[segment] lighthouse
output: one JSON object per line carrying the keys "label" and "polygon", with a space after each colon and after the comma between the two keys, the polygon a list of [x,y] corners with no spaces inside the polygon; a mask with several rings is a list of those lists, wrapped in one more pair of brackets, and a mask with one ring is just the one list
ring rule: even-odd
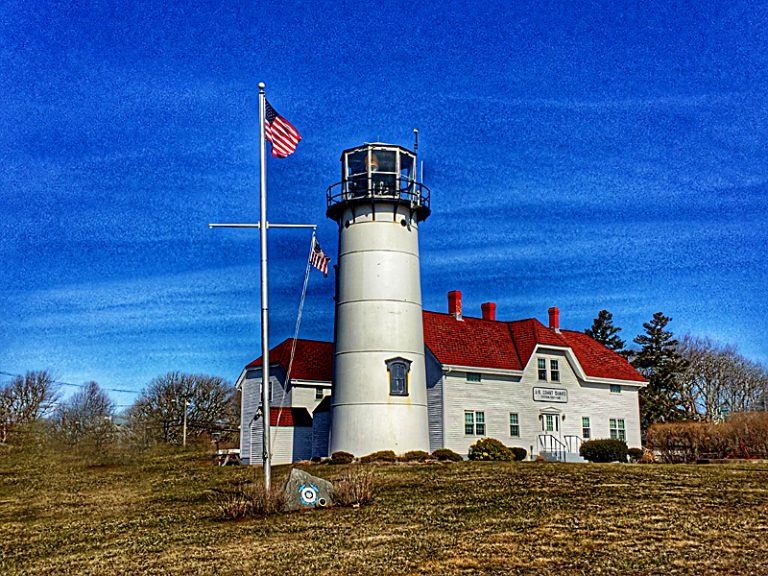
{"label": "lighthouse", "polygon": [[330,452],[343,451],[362,456],[380,450],[390,450],[401,453],[411,450],[429,450],[428,420],[418,238],[419,226],[430,214],[430,191],[416,177],[416,154],[398,145],[373,143],[346,150],[341,154],[342,180],[329,187],[327,193],[327,216],[338,224],[338,263],[336,275],[334,361],[334,384],[331,402]]}

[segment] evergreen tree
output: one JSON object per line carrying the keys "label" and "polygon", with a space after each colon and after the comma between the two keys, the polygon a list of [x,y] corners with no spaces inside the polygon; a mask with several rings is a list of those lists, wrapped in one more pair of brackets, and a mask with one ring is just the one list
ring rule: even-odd
{"label": "evergreen tree", "polygon": [[613,324],[613,315],[607,310],[604,309],[599,312],[597,317],[595,318],[591,327],[585,330],[586,334],[595,340],[608,348],[625,356],[628,351],[624,350],[626,344],[618,335],[621,329]]}
{"label": "evergreen tree", "polygon": [[640,391],[641,428],[644,437],[650,425],[657,422],[668,422],[682,419],[685,415],[681,402],[680,380],[687,363],[678,352],[678,341],[673,338],[673,333],[664,329],[672,319],[657,311],[650,322],[644,324],[645,333],[638,336],[633,340],[641,347],[631,362],[644,376],[648,381],[648,385]]}

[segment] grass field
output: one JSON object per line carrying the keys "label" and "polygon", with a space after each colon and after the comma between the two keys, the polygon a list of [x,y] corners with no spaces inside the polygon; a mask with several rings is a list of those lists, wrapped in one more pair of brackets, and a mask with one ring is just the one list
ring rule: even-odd
{"label": "grass field", "polygon": [[[23,460],[0,453],[0,574],[271,574],[278,575],[433,574],[768,574],[768,464],[676,466],[546,464],[542,463],[471,463],[431,465],[367,465],[374,472],[377,486],[375,503],[363,508],[330,509],[234,522],[220,520],[209,498],[211,488],[231,489],[257,472],[247,467],[212,467],[202,453],[151,454],[118,464],[89,466],[77,458],[62,456]],[[313,466],[311,472],[333,480],[343,467]],[[277,475],[285,477],[286,469],[277,468]]]}

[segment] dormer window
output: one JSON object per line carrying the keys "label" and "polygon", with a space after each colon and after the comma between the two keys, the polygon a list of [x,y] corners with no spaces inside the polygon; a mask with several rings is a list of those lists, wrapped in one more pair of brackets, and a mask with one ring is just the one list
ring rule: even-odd
{"label": "dormer window", "polygon": [[389,378],[390,396],[408,396],[409,373],[410,371],[411,361],[401,357],[397,357],[386,361],[387,369]]}
{"label": "dormer window", "polygon": [[542,358],[537,359],[538,367],[538,379],[543,381],[547,381],[547,374],[546,359]]}
{"label": "dormer window", "polygon": [[550,363],[550,373],[551,381],[555,382],[559,382],[560,378],[559,361],[551,358]]}

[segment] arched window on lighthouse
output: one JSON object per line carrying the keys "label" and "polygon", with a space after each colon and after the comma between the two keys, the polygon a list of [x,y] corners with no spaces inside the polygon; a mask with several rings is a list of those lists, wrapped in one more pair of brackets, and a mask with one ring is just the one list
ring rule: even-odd
{"label": "arched window on lighthouse", "polygon": [[390,396],[408,396],[408,384],[411,361],[401,357],[397,357],[392,359],[386,360],[387,369],[389,377]]}

